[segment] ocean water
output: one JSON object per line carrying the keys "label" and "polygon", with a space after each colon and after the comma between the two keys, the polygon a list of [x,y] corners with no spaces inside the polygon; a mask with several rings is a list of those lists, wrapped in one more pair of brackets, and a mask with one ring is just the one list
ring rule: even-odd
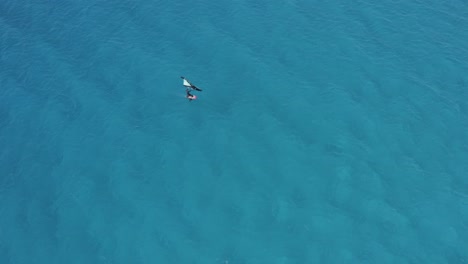
{"label": "ocean water", "polygon": [[[87,263],[402,263],[468,263],[468,2],[463,0],[443,1],[371,1],[255,0],[233,1],[145,1],[4,0],[0,2],[0,263]],[[196,101],[188,102],[179,76],[183,75],[202,89]]]}

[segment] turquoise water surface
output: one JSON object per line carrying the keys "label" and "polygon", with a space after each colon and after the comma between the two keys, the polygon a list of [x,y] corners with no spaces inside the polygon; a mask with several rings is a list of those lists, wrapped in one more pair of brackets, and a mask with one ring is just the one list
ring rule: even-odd
{"label": "turquoise water surface", "polygon": [[[468,61],[468,1],[369,1],[311,1],[299,0],[275,1],[186,1],[139,1],[3,0],[0,7],[0,263],[28,264],[33,263],[230,263],[468,263]],[[179,76],[183,75],[202,89],[196,101],[188,102]]]}

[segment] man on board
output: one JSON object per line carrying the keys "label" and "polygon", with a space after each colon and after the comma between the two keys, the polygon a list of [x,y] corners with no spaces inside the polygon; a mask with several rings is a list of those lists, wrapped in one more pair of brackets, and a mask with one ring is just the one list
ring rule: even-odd
{"label": "man on board", "polygon": [[199,88],[192,84],[186,79],[182,76],[181,75],[181,79],[183,79],[183,84],[186,88],[186,98],[190,101],[197,99],[197,97],[195,96],[190,93],[192,90],[201,91],[203,90]]}
{"label": "man on board", "polygon": [[190,92],[190,89],[187,89],[186,92],[186,98],[190,101],[194,100],[197,98],[194,94],[193,96]]}

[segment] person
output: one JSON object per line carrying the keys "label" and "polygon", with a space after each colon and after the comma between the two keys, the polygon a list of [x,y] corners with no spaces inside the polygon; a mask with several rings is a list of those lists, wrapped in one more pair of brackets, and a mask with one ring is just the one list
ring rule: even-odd
{"label": "person", "polygon": [[196,98],[196,96],[191,94],[190,91],[191,90],[187,88],[186,91],[186,98],[190,101],[195,100]]}

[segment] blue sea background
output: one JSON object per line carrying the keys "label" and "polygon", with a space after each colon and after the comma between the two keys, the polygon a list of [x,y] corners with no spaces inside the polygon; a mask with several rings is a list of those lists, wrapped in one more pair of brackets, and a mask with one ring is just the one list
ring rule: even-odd
{"label": "blue sea background", "polygon": [[[0,2],[0,263],[230,263],[468,263],[468,2],[460,0],[448,1],[391,0],[323,1],[304,0],[194,1],[139,1],[4,0]],[[204,91],[195,93],[199,99],[188,103],[180,76],[184,76]]]}

